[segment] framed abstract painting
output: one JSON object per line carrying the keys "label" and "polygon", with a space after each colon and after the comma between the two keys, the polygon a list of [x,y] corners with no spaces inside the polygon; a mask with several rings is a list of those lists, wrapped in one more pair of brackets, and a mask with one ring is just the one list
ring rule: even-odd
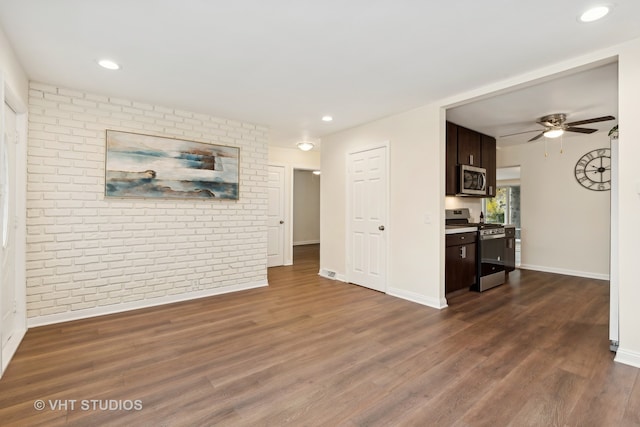
{"label": "framed abstract painting", "polygon": [[106,130],[106,139],[105,196],[110,197],[223,199],[237,200],[239,196],[239,148],[171,138],[111,130]]}

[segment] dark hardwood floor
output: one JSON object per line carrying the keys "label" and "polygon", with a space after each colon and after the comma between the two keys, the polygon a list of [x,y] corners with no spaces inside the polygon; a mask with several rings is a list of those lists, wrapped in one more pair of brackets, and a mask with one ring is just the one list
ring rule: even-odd
{"label": "dark hardwood floor", "polygon": [[[269,269],[269,287],[148,309],[30,329],[0,384],[0,426],[66,425],[303,426],[566,426],[640,426],[640,378],[638,369],[615,363],[608,349],[608,287],[606,282],[523,270],[512,273],[508,284],[482,294],[466,293],[451,299],[449,309],[437,310],[355,286],[318,277],[318,246],[296,247],[294,266]],[[141,410],[101,410],[99,405],[129,405],[138,399]],[[40,398],[46,405],[40,412],[33,407]],[[67,408],[50,406],[66,400]]]}

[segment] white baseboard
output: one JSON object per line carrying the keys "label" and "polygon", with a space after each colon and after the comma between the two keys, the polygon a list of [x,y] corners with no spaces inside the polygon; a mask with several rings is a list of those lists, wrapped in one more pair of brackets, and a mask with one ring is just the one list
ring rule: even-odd
{"label": "white baseboard", "polygon": [[34,317],[27,320],[29,328],[34,327],[71,321],[134,310],[196,299],[228,293],[268,286],[268,282],[249,283],[202,290],[156,298],[94,308],[43,316]]}
{"label": "white baseboard", "polygon": [[0,378],[1,378],[7,367],[12,358],[15,354],[26,333],[27,329],[23,327],[23,328],[17,331],[14,331],[8,342],[6,344],[2,349],[2,368],[0,371]]}
{"label": "white baseboard", "polygon": [[558,274],[581,277],[594,279],[601,280],[610,280],[610,276],[607,274],[570,270],[558,268],[541,266],[525,264],[522,264],[518,267],[521,269],[538,271]]}
{"label": "white baseboard", "polygon": [[315,244],[319,244],[320,242],[320,240],[308,240],[306,241],[299,241],[293,242],[293,246],[306,245]]}
{"label": "white baseboard", "polygon": [[614,361],[620,363],[632,366],[640,369],[640,353],[628,350],[626,350],[621,347],[619,347],[616,352],[616,355]]}
{"label": "white baseboard", "polygon": [[401,289],[395,288],[388,288],[386,293],[389,295],[400,298],[430,307],[438,309],[442,309],[448,307],[446,299],[437,299],[429,297],[409,291]]}

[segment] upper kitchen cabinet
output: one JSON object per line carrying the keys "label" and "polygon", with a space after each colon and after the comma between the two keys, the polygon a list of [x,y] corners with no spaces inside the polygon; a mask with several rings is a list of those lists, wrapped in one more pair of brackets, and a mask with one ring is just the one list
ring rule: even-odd
{"label": "upper kitchen cabinet", "polygon": [[458,145],[457,149],[458,153],[458,164],[462,164],[481,167],[482,143],[481,134],[466,128],[458,126],[457,135],[457,141]]}
{"label": "upper kitchen cabinet", "polygon": [[490,136],[482,135],[482,167],[486,169],[486,180],[487,196],[491,197],[495,197],[496,193],[496,183],[497,185],[496,176],[496,139]]}
{"label": "upper kitchen cabinet", "polygon": [[457,187],[458,177],[458,165],[457,136],[458,126],[450,122],[446,122],[446,195],[455,195],[458,191]]}
{"label": "upper kitchen cabinet", "polygon": [[479,167],[486,169],[487,191],[486,196],[475,196],[478,197],[494,197],[496,193],[496,139],[492,137],[455,124],[450,122],[446,122],[446,196],[452,196],[458,194],[459,176],[459,165],[469,165]]}

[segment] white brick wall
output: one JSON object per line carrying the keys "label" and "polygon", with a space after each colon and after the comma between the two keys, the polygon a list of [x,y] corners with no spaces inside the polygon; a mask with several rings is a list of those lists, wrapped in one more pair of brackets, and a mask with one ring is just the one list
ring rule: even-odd
{"label": "white brick wall", "polygon": [[[80,310],[95,311],[105,307],[113,311],[126,304],[226,287],[233,288],[251,287],[266,283],[267,128],[260,126],[126,100],[85,93],[31,82],[29,97],[28,179],[27,200],[27,306],[29,318],[54,316],[82,317]],[[136,132],[240,147],[240,201],[216,200],[104,199],[105,129]]]}

